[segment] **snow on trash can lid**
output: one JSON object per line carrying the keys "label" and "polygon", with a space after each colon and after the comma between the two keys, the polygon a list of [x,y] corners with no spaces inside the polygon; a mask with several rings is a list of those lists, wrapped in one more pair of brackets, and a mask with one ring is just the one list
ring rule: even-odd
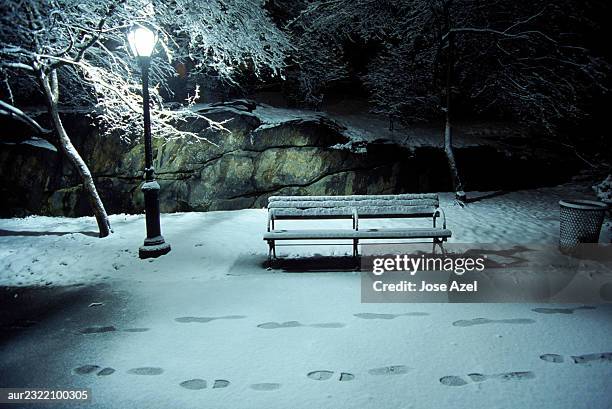
{"label": "snow on trash can lid", "polygon": [[560,200],[559,203],[560,206],[565,207],[582,210],[605,210],[609,207],[605,203],[597,201],[589,200]]}

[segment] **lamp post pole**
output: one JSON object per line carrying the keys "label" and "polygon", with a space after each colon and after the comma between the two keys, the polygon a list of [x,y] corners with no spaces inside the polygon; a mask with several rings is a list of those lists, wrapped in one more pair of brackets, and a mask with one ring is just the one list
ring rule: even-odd
{"label": "lamp post pole", "polygon": [[155,179],[153,163],[153,158],[150,115],[149,94],[148,79],[149,75],[150,57],[146,56],[138,56],[142,77],[143,91],[142,89],[143,99],[144,133],[145,157],[144,182],[141,188],[144,195],[145,206],[146,228],[147,235],[142,246],[139,249],[139,257],[142,259],[158,257],[167,253],[171,250],[171,246],[165,241],[161,233],[160,218],[159,193],[160,186]]}

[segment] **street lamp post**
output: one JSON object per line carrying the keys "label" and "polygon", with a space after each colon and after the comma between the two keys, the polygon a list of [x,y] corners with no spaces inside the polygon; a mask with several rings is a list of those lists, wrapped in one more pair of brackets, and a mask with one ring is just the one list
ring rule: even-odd
{"label": "street lamp post", "polygon": [[144,143],[145,141],[145,163],[144,176],[145,180],[141,188],[144,195],[145,205],[146,227],[147,235],[143,244],[139,249],[139,255],[141,259],[158,257],[168,253],[172,247],[165,241],[161,233],[160,218],[159,193],[160,187],[155,179],[153,163],[148,82],[150,62],[152,54],[157,42],[157,35],[155,31],[142,25],[135,25],[128,34],[128,42],[133,53],[137,58],[141,69],[143,89]]}

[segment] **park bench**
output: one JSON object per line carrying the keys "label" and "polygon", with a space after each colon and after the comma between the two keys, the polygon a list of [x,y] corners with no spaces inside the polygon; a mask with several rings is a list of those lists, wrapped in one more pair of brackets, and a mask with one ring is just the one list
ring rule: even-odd
{"label": "park bench", "polygon": [[[353,240],[353,256],[357,256],[359,240],[374,239],[433,239],[434,252],[437,244],[443,252],[442,243],[451,236],[451,231],[446,228],[445,214],[439,206],[438,194],[422,194],[376,195],[325,196],[273,196],[268,199],[268,226],[263,238],[269,244],[269,258],[276,257],[276,242],[287,240]],[[276,221],[281,220],[312,220],[315,219],[352,219],[352,229],[317,229],[299,230],[276,229]],[[399,228],[375,228],[359,229],[359,219],[388,219],[390,218],[432,218],[432,227],[415,228],[411,227]],[[436,218],[441,218],[441,227],[436,225]]]}

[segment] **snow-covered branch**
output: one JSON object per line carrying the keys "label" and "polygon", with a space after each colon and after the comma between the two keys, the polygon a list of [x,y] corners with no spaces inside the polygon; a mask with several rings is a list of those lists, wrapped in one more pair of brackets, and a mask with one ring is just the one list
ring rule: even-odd
{"label": "snow-covered branch", "polygon": [[[301,65],[297,80],[303,98],[308,100],[313,89],[322,96],[332,82],[351,81],[358,75],[368,91],[376,111],[408,121],[440,119],[447,94],[460,95],[468,99],[476,112],[486,110],[491,114],[515,118],[552,131],[557,123],[584,117],[588,98],[608,92],[610,65],[605,58],[594,53],[579,33],[590,30],[590,20],[580,2],[573,0],[525,0],[484,2],[476,0],[408,0],[402,1],[335,0],[331,1],[312,1],[288,24],[298,48],[297,60]],[[358,72],[347,68],[358,58],[368,63]],[[349,52],[351,48],[369,50],[367,55],[356,57]],[[449,64],[453,66],[450,88],[446,86]],[[330,81],[323,73],[333,73]],[[451,36],[453,44],[451,53],[449,42]],[[317,67],[312,73],[308,66]]]}
{"label": "snow-covered branch", "polygon": [[[154,136],[169,139],[186,137],[202,140],[197,134],[183,131],[180,124],[192,119],[205,120],[214,131],[227,131],[223,125],[193,112],[188,106],[195,101],[185,101],[182,108],[169,109],[162,100],[159,89],[167,89],[167,81],[176,74],[172,62],[177,59],[189,59],[196,62],[198,67],[216,70],[222,77],[232,81],[237,70],[251,70],[257,75],[282,73],[289,44],[284,34],[277,29],[265,12],[262,0],[204,2],[147,0],[51,0],[43,2],[36,0],[7,0],[0,4],[0,70],[7,83],[27,84],[33,91],[39,87],[38,73],[41,69],[46,77],[58,77],[57,86],[58,104],[65,106],[89,106],[92,114],[109,133],[116,133],[126,138],[142,135],[142,105],[139,68],[135,60],[128,52],[126,33],[133,22],[146,21],[158,28],[160,36],[160,58],[154,58],[151,68],[152,96],[152,123]],[[23,77],[22,72],[30,73],[32,78]]]}
{"label": "snow-covered branch", "polygon": [[10,104],[0,100],[0,115],[6,115],[16,119],[21,122],[27,125],[35,131],[40,135],[48,135],[52,133],[52,131],[41,126],[38,122],[33,119],[28,115],[21,110]]}

